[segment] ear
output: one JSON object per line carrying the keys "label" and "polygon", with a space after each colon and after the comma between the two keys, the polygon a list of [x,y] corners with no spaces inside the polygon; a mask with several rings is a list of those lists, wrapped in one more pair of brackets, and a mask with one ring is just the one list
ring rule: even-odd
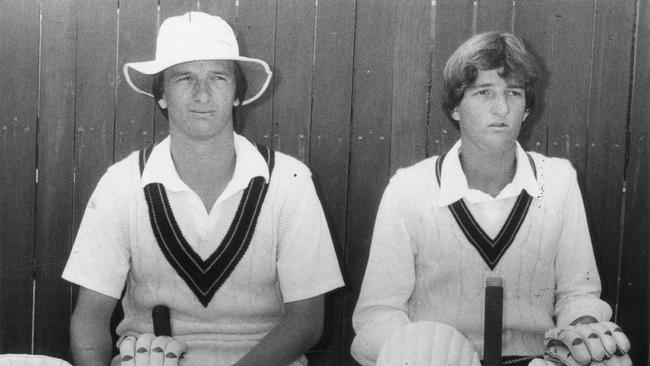
{"label": "ear", "polygon": [[159,106],[163,109],[167,109],[167,106],[166,101],[164,97],[164,96],[159,100],[158,101]]}
{"label": "ear", "polygon": [[458,112],[458,107],[455,107],[452,112],[451,115],[451,116],[455,121],[459,122],[460,118],[459,111]]}
{"label": "ear", "polygon": [[530,110],[527,109],[524,114],[523,120],[522,123],[525,122],[530,114]]}
{"label": "ear", "polygon": [[239,99],[235,99],[233,103],[234,108],[235,107],[237,107],[241,104],[240,103]]}

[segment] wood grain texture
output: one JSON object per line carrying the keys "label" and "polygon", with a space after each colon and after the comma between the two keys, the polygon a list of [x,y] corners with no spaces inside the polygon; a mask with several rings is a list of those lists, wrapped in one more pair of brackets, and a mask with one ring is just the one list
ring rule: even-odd
{"label": "wood grain texture", "polygon": [[395,2],[396,26],[395,30],[396,34],[393,57],[393,84],[391,142],[391,154],[390,171],[392,175],[399,167],[406,167],[426,157],[427,130],[427,123],[432,45],[431,18],[431,2],[426,0],[417,1]]}
{"label": "wood grain texture", "polygon": [[621,213],[623,198],[626,128],[628,115],[629,81],[631,76],[630,63],[634,14],[634,1],[627,0],[618,2],[596,1],[593,46],[593,60],[591,74],[591,84],[590,107],[587,133],[587,156],[584,198],[603,289],[602,296],[613,307],[616,303],[616,290],[620,266],[619,259],[621,231]]}
{"label": "wood grain texture", "polygon": [[514,1],[502,0],[479,0],[477,4],[477,23],[476,28],[478,33],[489,31],[500,31],[513,32]]}
{"label": "wood grain texture", "polygon": [[631,353],[635,365],[646,365],[648,361],[649,340],[648,331],[648,295],[649,291],[648,282],[648,243],[650,243],[650,158],[649,150],[650,130],[650,79],[650,4],[646,1],[639,1],[636,30],[634,77],[632,87],[632,96],[629,143],[629,160],[627,170],[627,184],[624,235],[621,251],[622,268],[616,320],[631,337],[632,346]]}
{"label": "wood grain texture", "polygon": [[[262,59],[268,63],[273,72],[275,68],[277,1],[269,0],[239,0],[237,20],[235,27],[241,55]],[[236,129],[254,141],[269,146],[273,146],[273,106],[275,78],[279,77],[275,73],[266,91],[256,102],[239,108],[236,117]]]}
{"label": "wood grain texture", "polygon": [[374,220],[381,196],[389,177],[391,123],[393,94],[392,73],[395,33],[395,17],[392,1],[359,0],[357,4],[357,22],[355,34],[353,105],[348,202],[347,237],[345,260],[346,271],[348,278],[345,302],[343,352],[341,364],[346,365],[355,364],[348,352],[354,335],[351,322],[351,317],[361,284],[369,250]]}
{"label": "wood grain texture", "polygon": [[552,56],[545,59],[549,68],[549,83],[547,92],[549,104],[543,112],[548,115],[549,127],[547,137],[549,141],[547,148],[548,155],[564,157],[569,159],[578,173],[578,179],[583,190],[585,185],[586,148],[590,106],[589,102],[590,94],[590,73],[592,62],[592,49],[594,9],[593,0],[582,0],[566,2],[554,3],[552,16],[546,19],[552,24],[552,35],[550,47],[552,51]]}
{"label": "wood grain texture", "polygon": [[237,0],[210,0],[206,1],[199,1],[199,10],[213,15],[221,17],[229,23],[235,30],[237,26],[238,17],[238,13],[239,9]]}
{"label": "wood grain texture", "polygon": [[552,94],[548,87],[550,78],[556,76],[550,73],[549,68],[555,57],[553,52],[558,50],[552,47],[553,43],[554,32],[552,19],[554,15],[552,0],[518,0],[515,7],[514,34],[522,38],[530,51],[536,56],[541,68],[541,75],[536,90],[536,103],[534,109],[522,126],[519,137],[519,141],[526,150],[531,150],[547,154],[547,137],[551,117],[547,110],[552,107],[550,98]]}
{"label": "wood grain texture", "polygon": [[459,45],[473,34],[474,23],[473,19],[474,9],[473,0],[438,0],[432,14],[436,17],[432,21],[434,33],[431,79],[431,89],[429,107],[429,123],[427,155],[438,155],[444,153],[457,141],[460,136],[457,126],[447,116],[443,111],[441,105],[441,98],[443,86],[442,72],[447,60]]}
{"label": "wood grain texture", "polygon": [[0,142],[0,353],[25,353],[30,351],[31,345],[32,294],[32,263],[34,242],[36,145],[38,98],[39,1],[12,0],[3,2],[0,17],[0,70],[6,70],[0,74]]}
{"label": "wood grain texture", "polygon": [[73,171],[75,123],[77,0],[59,1],[51,0],[42,2],[40,110],[38,142],[38,156],[39,178],[37,189],[37,198],[34,267],[35,282],[34,352],[69,359],[69,319],[71,312],[71,286],[60,277],[68,256],[72,239],[73,205]]}
{"label": "wood grain texture", "polygon": [[[120,0],[118,39],[117,91],[114,150],[114,160],[119,161],[135,150],[140,149],[153,141],[155,105],[152,98],[134,91],[128,84],[122,72],[124,64],[128,62],[137,62],[153,60],[155,56],[155,45],[157,30],[158,0]],[[136,73],[131,72],[132,78],[138,77]]]}
{"label": "wood grain texture", "polygon": [[311,111],[312,77],[314,53],[315,19],[315,1],[298,0],[288,1],[278,1],[276,36],[275,68],[273,110],[274,147],[279,150],[297,158],[304,162],[309,161],[309,138],[311,127]]}
{"label": "wood grain texture", "polygon": [[[350,135],[354,41],[354,19],[355,3],[348,0],[320,0],[316,9],[316,19],[314,65],[312,92],[312,116],[310,146],[310,165],[322,204],[328,221],[339,259],[343,259],[343,251],[346,232],[346,212]],[[323,336],[321,340],[308,355],[310,365],[338,365],[341,353],[348,352],[342,346],[343,291],[339,290],[326,296],[326,312]]]}
{"label": "wood grain texture", "polygon": [[117,1],[95,0],[86,0],[78,3],[78,22],[76,60],[75,144],[74,148],[75,168],[73,224],[73,232],[76,233],[87,202],[98,181],[113,160],[113,142],[115,111],[117,28]]}

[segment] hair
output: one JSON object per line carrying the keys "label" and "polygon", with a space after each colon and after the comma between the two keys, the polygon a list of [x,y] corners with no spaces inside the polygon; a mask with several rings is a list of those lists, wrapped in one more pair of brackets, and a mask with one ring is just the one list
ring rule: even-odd
{"label": "hair", "polygon": [[[244,73],[238,62],[232,61],[234,65],[235,85],[235,97],[240,103],[238,107],[233,107],[233,113],[234,115],[241,104],[244,101],[247,89],[247,81]],[[163,98],[164,90],[164,70],[153,76],[152,89],[152,93],[156,104],[166,118],[168,118],[168,110],[160,107],[159,101]]]}
{"label": "hair", "polygon": [[531,112],[535,105],[535,87],[539,77],[540,67],[536,59],[526,48],[523,41],[519,38],[509,33],[488,32],[472,36],[457,48],[447,61],[443,71],[443,80],[442,107],[447,116],[451,119],[451,115],[462,99],[466,90],[476,81],[479,71],[485,71],[499,69],[499,76],[505,79],[518,81],[524,85],[526,104],[526,111]]}

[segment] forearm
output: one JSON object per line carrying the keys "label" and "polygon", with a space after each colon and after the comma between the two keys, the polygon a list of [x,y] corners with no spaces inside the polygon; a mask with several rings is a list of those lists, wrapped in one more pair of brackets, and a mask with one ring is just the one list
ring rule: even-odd
{"label": "forearm", "polygon": [[75,313],[71,320],[71,342],[72,354],[75,366],[106,366],[110,364],[112,353],[112,342],[109,325],[103,325],[95,319],[88,319]]}
{"label": "forearm", "polygon": [[303,301],[310,302],[312,307],[309,311],[298,310],[286,311],[282,318],[276,327],[270,332],[243,358],[234,366],[280,365],[288,365],[295,361],[317,342],[322,334],[323,314],[323,295]]}

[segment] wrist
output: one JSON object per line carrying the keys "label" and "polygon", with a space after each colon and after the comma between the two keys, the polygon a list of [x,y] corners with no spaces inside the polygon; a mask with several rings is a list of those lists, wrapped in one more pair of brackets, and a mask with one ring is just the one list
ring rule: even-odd
{"label": "wrist", "polygon": [[583,316],[582,316],[576,319],[572,322],[570,324],[571,326],[581,324],[587,324],[598,323],[598,321],[595,317],[587,315]]}

